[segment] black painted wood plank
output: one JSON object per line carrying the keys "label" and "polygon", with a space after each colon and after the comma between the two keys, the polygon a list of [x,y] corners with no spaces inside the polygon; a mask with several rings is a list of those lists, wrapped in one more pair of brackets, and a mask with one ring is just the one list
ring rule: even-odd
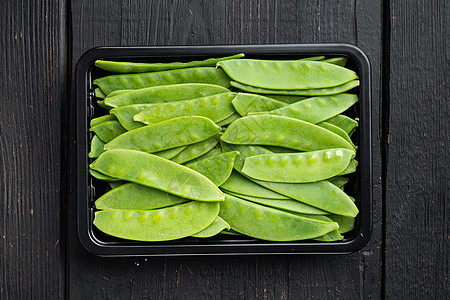
{"label": "black painted wood plank", "polygon": [[391,37],[390,58],[390,108],[386,198],[386,299],[450,299],[449,270],[450,236],[449,207],[450,183],[450,129],[449,50],[448,18],[450,11],[449,1],[391,1],[390,14]]}
{"label": "black painted wood plank", "polygon": [[64,259],[63,254],[65,242],[61,237],[63,222],[61,211],[61,113],[64,107],[66,98],[65,92],[66,82],[65,32],[63,16],[65,11],[65,1],[2,1],[0,5],[0,50],[0,199],[0,299],[61,299],[64,294]]}
{"label": "black painted wood plank", "polygon": [[[381,25],[381,6],[370,1],[351,1],[337,4],[326,1],[169,1],[86,1],[72,1],[73,66],[84,51],[94,46],[107,45],[172,45],[298,43],[338,42],[357,44],[369,53],[373,66],[374,98],[379,98],[380,81]],[[130,297],[136,298],[187,299],[269,298],[273,299],[330,298],[358,298],[380,298],[380,227],[378,222],[373,238],[368,246],[356,254],[345,256],[295,256],[220,257],[158,258],[99,258],[87,253],[79,243],[75,226],[75,201],[69,198],[70,208],[69,218],[68,295],[76,299],[91,297],[116,299]],[[381,221],[381,200],[379,196],[374,207],[377,222]],[[380,187],[378,182],[374,193],[378,194]],[[378,113],[379,106],[374,105],[374,113]],[[381,161],[377,156],[376,163],[378,169]],[[378,141],[374,140],[376,147],[379,155]]]}

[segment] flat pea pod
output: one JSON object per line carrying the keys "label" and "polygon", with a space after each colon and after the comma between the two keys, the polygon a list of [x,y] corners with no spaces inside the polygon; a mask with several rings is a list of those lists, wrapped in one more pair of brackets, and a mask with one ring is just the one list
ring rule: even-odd
{"label": "flat pea pod", "polygon": [[108,181],[108,183],[112,190],[113,189],[114,189],[124,184],[125,184],[129,182],[122,180],[118,180],[120,181]]}
{"label": "flat pea pod", "polygon": [[327,122],[321,122],[316,125],[325,129],[338,135],[344,139],[350,144],[352,145],[353,149],[357,150],[357,147],[353,142],[350,137],[344,130],[339,127]]}
{"label": "flat pea pod", "polygon": [[351,159],[355,156],[355,152],[351,150],[335,148],[333,149],[321,150],[308,152],[273,154],[266,154],[249,157],[245,159],[244,165],[242,171],[243,174],[255,179],[274,182],[301,183],[314,182],[327,179],[340,174],[346,169],[349,164]]}
{"label": "flat pea pod", "polygon": [[170,159],[177,155],[184,150],[187,146],[182,146],[180,147],[172,148],[165,150],[157,152],[154,152],[153,154],[166,159]]}
{"label": "flat pea pod", "polygon": [[325,215],[330,213],[324,211],[301,202],[296,200],[290,199],[280,200],[282,199],[274,199],[262,198],[239,194],[227,191],[227,194],[246,200],[260,204],[284,210],[289,211],[306,214],[321,215]]}
{"label": "flat pea pod", "polygon": [[221,218],[222,217],[217,216],[213,223],[201,231],[192,235],[193,237],[202,238],[206,238],[214,236],[220,233],[224,230],[228,230],[230,229],[230,225]]}
{"label": "flat pea pod", "polygon": [[106,175],[102,173],[92,169],[90,169],[89,172],[91,175],[91,176],[100,180],[107,181],[120,181],[120,179]]}
{"label": "flat pea pod", "polygon": [[207,139],[197,143],[189,145],[179,153],[175,156],[170,159],[177,163],[182,164],[192,160],[208,152],[212,149],[218,144],[219,140],[218,136],[215,135]]}
{"label": "flat pea pod", "polygon": [[224,197],[223,193],[207,178],[203,175],[186,167],[148,153],[132,150],[119,149],[117,150],[110,150],[103,153],[91,164],[91,168],[104,174],[112,177],[132,182],[151,187],[185,198],[202,201],[223,201]]}
{"label": "flat pea pod", "polygon": [[103,152],[105,143],[96,135],[94,135],[91,141],[91,149],[88,155],[89,158],[95,158],[97,157]]}
{"label": "flat pea pod", "polygon": [[95,95],[95,97],[102,99],[106,97],[106,94],[104,93],[103,92],[100,88],[96,88],[94,91]]}
{"label": "flat pea pod", "polygon": [[116,90],[108,94],[105,98],[111,98],[117,96],[117,95],[133,91],[133,89],[125,89],[123,90]]}
{"label": "flat pea pod", "polygon": [[347,116],[340,114],[326,120],[326,122],[334,125],[343,129],[349,136],[351,131],[358,126],[358,121],[351,118]]}
{"label": "flat pea pod", "polygon": [[244,84],[262,88],[275,89],[284,89],[288,90],[297,89],[312,89],[334,87],[356,79],[358,78],[355,72],[349,69],[332,64],[315,61],[286,60],[284,61],[248,59],[239,59],[241,60],[231,59],[233,60],[222,61],[217,63],[233,80]]}
{"label": "flat pea pod", "polygon": [[255,182],[266,188],[291,198],[332,213],[346,216],[355,217],[358,213],[358,209],[352,199],[338,187],[327,181],[322,181],[311,183],[281,183],[269,182],[257,180],[252,180]]}
{"label": "flat pea pod", "polygon": [[341,215],[331,214],[326,217],[328,217],[335,222],[337,222],[339,225],[339,231],[341,234],[346,233],[354,229],[355,222],[355,218],[353,217],[343,216]]}
{"label": "flat pea pod", "polygon": [[261,88],[243,84],[238,82],[232,81],[230,83],[232,86],[246,92],[261,94],[278,95],[286,95],[309,96],[314,96],[333,95],[341,93],[346,92],[356,87],[360,84],[359,80],[353,80],[338,86],[326,88],[307,89],[289,90],[277,90],[273,89]]}
{"label": "flat pea pod", "polygon": [[220,131],[220,127],[210,120],[204,117],[196,116],[185,116],[164,121],[129,131],[121,135],[105,145],[105,150],[116,149],[133,149],[151,153],[200,142],[215,135]]}
{"label": "flat pea pod", "polygon": [[238,113],[234,112],[236,113],[233,113],[232,115],[225,119],[216,123],[219,126],[224,126],[228,125],[237,119],[241,117]]}
{"label": "flat pea pod", "polygon": [[196,201],[186,203],[166,208],[154,210],[105,210],[95,212],[95,216],[93,224],[101,231],[109,235],[125,239],[143,241],[162,241],[178,239],[192,235],[208,227],[217,217],[220,207],[219,203],[208,203]]}
{"label": "flat pea pod", "polygon": [[110,113],[116,117],[117,119],[126,130],[131,130],[143,127],[147,124],[133,120],[133,116],[137,114],[146,109],[152,106],[154,104],[136,104],[132,105],[129,105],[116,107],[110,110]]}
{"label": "flat pea pod", "polygon": [[229,90],[222,86],[214,84],[192,83],[187,83],[183,84],[179,84],[165,85],[143,88],[120,94],[111,98],[105,98],[104,103],[111,107],[115,107],[138,104],[161,103],[165,102],[178,101],[192,99],[216,94],[229,92]]}
{"label": "flat pea pod", "polygon": [[272,152],[277,153],[292,153],[297,151],[290,149],[282,147],[272,146],[264,146],[264,147]]}
{"label": "flat pea pod", "polygon": [[263,187],[257,184],[243,176],[237,172],[233,171],[227,180],[227,181],[220,185],[221,189],[235,193],[249,196],[261,198],[276,199],[289,199],[289,197],[282,195],[271,190]]}
{"label": "flat pea pod", "polygon": [[287,95],[273,95],[267,94],[265,95],[261,95],[267,97],[290,104],[303,100],[309,98],[305,96]]}
{"label": "flat pea pod", "polygon": [[340,188],[344,188],[342,187],[349,182],[349,179],[346,177],[340,176],[336,176],[327,180],[329,181],[329,182],[335,185]]}
{"label": "flat pea pod", "polygon": [[273,241],[291,241],[309,239],[323,235],[333,230],[338,229],[338,224],[334,222],[327,222],[306,218],[287,212],[250,202],[230,195],[225,195],[225,201],[221,206],[219,214],[231,227],[234,231],[259,239]]}
{"label": "flat pea pod", "polygon": [[225,93],[212,95],[194,99],[181,101],[162,103],[155,104],[145,109],[137,114],[133,117],[134,121],[138,121],[147,124],[152,124],[176,117],[192,115],[207,117],[214,122],[218,122],[223,120],[232,115],[235,111],[231,103],[236,94],[231,92]]}
{"label": "flat pea pod", "polygon": [[189,164],[191,164],[195,162],[199,161],[212,156],[223,153],[221,149],[222,148],[214,148],[209,151],[201,156],[194,159],[190,161],[189,160]]}
{"label": "flat pea pod", "polygon": [[303,151],[309,151],[336,148],[342,148],[354,150],[353,146],[343,138],[323,128],[304,121],[287,117],[274,115],[254,115],[240,118],[232,123],[220,138],[227,143],[236,144],[266,145],[273,146],[278,146]]}
{"label": "flat pea pod", "polygon": [[106,209],[115,209],[138,210],[145,210],[154,209],[171,206],[177,204],[186,202],[189,200],[162,191],[157,189],[133,183],[126,183],[115,188],[109,191],[96,200],[95,203],[96,208],[101,210]]}
{"label": "flat pea pod", "polygon": [[112,75],[96,79],[92,82],[99,86],[106,95],[116,90],[131,89],[140,89],[149,87],[188,83],[198,83],[213,84],[225,87],[226,88],[230,87],[230,79],[222,69],[211,67],[201,67],[197,68],[192,68],[146,73],[130,74]]}
{"label": "flat pea pod", "polygon": [[308,57],[300,59],[298,60],[303,61],[323,61],[325,58],[325,56],[316,56],[312,57]]}
{"label": "flat pea pod", "polygon": [[246,158],[249,157],[262,154],[269,154],[273,153],[271,151],[259,146],[245,145],[238,145],[228,144],[222,141],[221,140],[221,145],[223,153],[224,152],[233,151],[237,151],[241,154],[236,158],[235,162],[234,167],[240,173],[242,169]]}
{"label": "flat pea pod", "polygon": [[122,127],[118,121],[114,120],[115,121],[109,121],[101,123],[91,128],[90,130],[94,132],[99,138],[101,140],[105,143],[109,142],[115,138],[126,132],[126,130]]}
{"label": "flat pea pod", "polygon": [[117,73],[135,73],[150,72],[170,70],[186,68],[199,67],[215,67],[218,62],[223,60],[232,59],[238,59],[244,57],[243,53],[225,57],[217,58],[211,58],[204,60],[198,61],[180,62],[158,63],[144,63],[126,62],[116,61],[96,60],[95,65],[100,68],[107,71]]}
{"label": "flat pea pod", "polygon": [[318,241],[330,242],[334,241],[338,241],[343,240],[343,236],[340,233],[338,229],[331,231],[321,236],[314,238],[313,239],[313,240]]}
{"label": "flat pea pod", "polygon": [[334,64],[343,67],[345,67],[346,63],[347,63],[348,59],[347,57],[333,57],[335,58],[331,58],[323,60],[323,62],[328,63]]}
{"label": "flat pea pod", "polygon": [[351,94],[344,93],[336,95],[315,97],[313,97],[273,110],[262,112],[249,113],[249,115],[254,114],[266,114],[279,115],[302,120],[313,124],[317,124],[345,111],[358,101],[358,96]]}
{"label": "flat pea pod", "polygon": [[267,97],[259,95],[246,93],[238,93],[234,99],[233,98],[232,104],[237,112],[242,116],[247,116],[248,113],[257,112],[262,112],[269,111],[286,106],[287,104],[283,102]]}
{"label": "flat pea pod", "polygon": [[212,181],[216,186],[220,186],[227,181],[231,174],[233,170],[234,162],[238,153],[237,151],[230,151],[232,152],[221,153],[187,165],[185,166],[198,172],[206,177]]}
{"label": "flat pea pod", "polygon": [[107,114],[109,115],[105,115],[95,118],[91,119],[90,123],[90,127],[93,127],[100,124],[108,121],[112,121],[117,120],[115,116],[113,115]]}

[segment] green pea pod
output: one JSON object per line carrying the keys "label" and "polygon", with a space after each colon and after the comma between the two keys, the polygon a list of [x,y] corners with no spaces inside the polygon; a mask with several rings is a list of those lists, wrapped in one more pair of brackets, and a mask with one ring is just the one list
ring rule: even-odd
{"label": "green pea pod", "polygon": [[346,175],[355,172],[358,165],[358,161],[354,159],[351,159],[347,167],[340,173],[339,172],[339,176]]}
{"label": "green pea pod", "polygon": [[156,152],[187,145],[199,142],[215,135],[220,131],[220,127],[210,120],[204,117],[196,116],[186,116],[168,120],[143,127],[126,132],[105,145],[105,150],[116,149],[133,149],[148,152]]}
{"label": "green pea pod", "polygon": [[122,126],[127,130],[131,130],[146,126],[146,124],[134,120],[133,117],[137,114],[146,109],[150,107],[155,104],[135,104],[133,105],[129,105],[116,107],[110,110],[110,113],[115,116]]}
{"label": "green pea pod", "polygon": [[354,229],[355,222],[355,218],[353,217],[343,216],[341,215],[331,214],[326,217],[328,217],[339,224],[339,233],[344,234],[342,233],[346,233]]}
{"label": "green pea pod", "polygon": [[280,200],[282,199],[273,199],[253,197],[251,196],[239,194],[227,191],[227,194],[246,200],[256,203],[288,211],[306,214],[319,215],[325,215],[330,213],[324,211],[301,202],[296,200],[290,199]]}
{"label": "green pea pod", "polygon": [[341,85],[358,78],[355,72],[349,69],[332,64],[315,61],[275,61],[271,60],[239,59],[241,60],[231,59],[233,60],[222,61],[217,63],[233,80],[244,84],[262,88],[291,90],[296,89],[308,89],[327,88]]}
{"label": "green pea pod", "polygon": [[112,121],[117,120],[115,116],[110,114],[106,114],[108,115],[105,115],[95,118],[90,121],[90,127],[93,127],[105,122],[110,121]]}
{"label": "green pea pod", "polygon": [[220,188],[227,191],[244,195],[261,198],[276,199],[289,199],[289,197],[282,195],[271,190],[263,187],[257,184],[243,176],[237,172],[234,171],[224,183],[220,185]]}
{"label": "green pea pod", "polygon": [[257,112],[262,112],[269,111],[286,106],[287,104],[283,102],[275,100],[271,98],[262,96],[260,95],[244,93],[238,93],[232,102],[235,110],[242,116],[247,116],[248,113]]}
{"label": "green pea pod", "polygon": [[99,139],[97,135],[94,135],[91,141],[91,151],[89,152],[88,157],[92,158],[96,158],[97,157],[103,152],[105,143]]}
{"label": "green pea pod", "polygon": [[304,96],[288,95],[273,95],[268,94],[264,95],[261,95],[267,97],[280,101],[284,102],[288,104],[297,103],[295,102],[301,101],[308,98],[309,97]]}
{"label": "green pea pod", "polygon": [[335,133],[344,139],[350,144],[352,145],[353,149],[357,150],[357,147],[353,142],[350,137],[344,130],[339,127],[334,125],[327,122],[321,122],[316,125]]}
{"label": "green pea pod", "polygon": [[189,145],[183,150],[178,154],[172,158],[170,159],[173,161],[177,163],[182,164],[198,157],[208,152],[218,144],[219,140],[218,136],[212,136],[212,137],[197,143]]}
{"label": "green pea pod", "polygon": [[188,199],[182,198],[157,189],[133,183],[126,183],[115,188],[103,195],[94,202],[97,209],[115,209],[138,210],[144,210],[162,208],[189,201]]}
{"label": "green pea pod", "polygon": [[264,148],[271,151],[271,152],[278,153],[292,153],[297,151],[290,149],[282,147],[272,146],[264,146]]}
{"label": "green pea pod", "polygon": [[323,62],[328,63],[334,64],[343,67],[345,67],[346,63],[347,63],[348,59],[347,57],[334,57],[336,58],[332,58],[324,60],[323,61]]}
{"label": "green pea pod", "polygon": [[133,117],[134,121],[138,121],[147,124],[152,124],[176,117],[192,115],[207,117],[214,122],[218,122],[223,120],[232,115],[235,111],[231,102],[236,94],[230,92],[228,93],[217,94],[189,100],[155,104],[145,109],[137,114]]}
{"label": "green pea pod", "polygon": [[[228,144],[222,141],[221,140],[221,144],[222,150],[223,152],[234,151],[238,151],[240,154],[235,161],[234,168],[239,172],[241,172],[246,158],[249,157],[262,154],[269,154],[273,153],[271,151],[259,146],[243,145],[238,145]],[[272,197],[267,197],[270,198]]]}
{"label": "green pea pod", "polygon": [[197,233],[192,235],[193,237],[202,238],[206,238],[214,236],[220,233],[224,230],[228,230],[230,229],[230,225],[221,218],[217,216],[213,223],[201,231]]}
{"label": "green pea pod", "polygon": [[126,130],[121,126],[119,122],[115,120],[116,121],[109,121],[101,123],[91,128],[90,130],[94,132],[99,138],[101,140],[105,143],[109,142],[115,138],[126,132]]}
{"label": "green pea pod", "polygon": [[224,197],[222,192],[207,178],[203,175],[186,167],[148,153],[132,150],[119,149],[106,151],[99,156],[91,165],[91,169],[98,171],[108,176],[132,182],[151,187],[185,198],[202,201],[223,201]]}
{"label": "green pea pod", "polygon": [[210,67],[201,67],[197,68],[191,68],[147,73],[129,74],[113,75],[100,78],[94,80],[93,83],[99,86],[106,95],[116,90],[131,89],[140,89],[149,87],[190,83],[198,83],[213,84],[225,87],[226,88],[230,87],[230,79],[222,69]]}
{"label": "green pea pod", "polygon": [[244,164],[242,171],[243,174],[255,179],[274,182],[300,183],[313,182],[327,179],[336,176],[345,170],[349,164],[351,159],[355,156],[355,152],[347,149],[336,149],[331,149],[297,153],[267,154],[259,155],[246,158]]}
{"label": "green pea pod", "polygon": [[100,88],[96,88],[94,92],[95,92],[95,97],[102,99],[106,97],[106,94],[104,93],[103,92]]}
{"label": "green pea pod", "polygon": [[118,180],[120,181],[108,181],[108,183],[112,190],[113,189],[114,189],[118,187],[127,183],[129,182],[122,180]]}
{"label": "green pea pod", "polygon": [[329,182],[335,185],[340,188],[344,188],[342,187],[349,182],[349,179],[346,177],[339,176],[335,176],[335,177],[328,179]]}
{"label": "green pea pod", "polygon": [[122,90],[116,90],[108,94],[105,98],[111,98],[117,96],[117,95],[129,92],[134,91],[133,89],[126,89]]}
{"label": "green pea pod", "polygon": [[207,203],[195,201],[186,203],[166,208],[154,210],[105,210],[96,212],[93,224],[101,231],[109,235],[125,239],[143,241],[162,241],[178,239],[192,235],[208,227],[216,218],[220,208],[219,203]]}
{"label": "green pea pod", "polygon": [[310,98],[274,110],[259,112],[249,113],[249,115],[256,114],[267,114],[284,116],[302,120],[313,124],[317,124],[345,111],[357,102],[358,98],[356,95],[343,93],[338,95],[315,97]]}
{"label": "green pea pod", "polygon": [[184,150],[187,146],[182,146],[180,147],[172,148],[165,150],[157,152],[154,152],[153,154],[166,159],[170,159],[174,157]]}
{"label": "green pea pod", "polygon": [[240,116],[238,113],[233,113],[232,115],[225,119],[216,123],[219,126],[224,126],[228,125],[237,119],[241,117]]}
{"label": "green pea pod", "polygon": [[138,89],[125,93],[120,94],[111,98],[106,98],[103,102],[110,107],[115,107],[138,104],[151,104],[192,99],[222,93],[230,92],[228,89],[222,86],[213,84],[191,83],[186,83],[184,84],[177,84],[157,86]]}
{"label": "green pea pod", "polygon": [[236,144],[267,145],[278,146],[303,151],[309,151],[336,148],[342,148],[354,150],[353,146],[343,138],[323,128],[301,120],[275,115],[259,115],[243,117],[237,120],[232,123],[220,138],[227,143]]}
{"label": "green pea pod", "polygon": [[120,179],[110,176],[104,174],[95,170],[91,169],[90,168],[89,172],[91,175],[91,176],[100,180],[107,181],[120,181]]}
{"label": "green pea pod", "polygon": [[186,165],[189,168],[198,172],[203,175],[209,179],[217,186],[221,186],[230,176],[232,172],[235,160],[238,153],[237,151],[233,151],[215,155],[204,159],[200,161]]}
{"label": "green pea pod", "polygon": [[287,212],[250,202],[230,195],[225,195],[225,201],[221,206],[219,214],[231,227],[233,230],[252,237],[264,240],[275,241],[291,241],[315,238],[338,228],[337,222],[327,222],[306,218]]}
{"label": "green pea pod", "polygon": [[341,93],[346,92],[356,87],[360,84],[359,80],[354,80],[338,86],[327,88],[304,89],[292,90],[278,90],[274,89],[260,88],[248,85],[233,81],[229,83],[234,87],[247,92],[259,94],[280,95],[286,95],[309,96],[316,96],[333,95]]}
{"label": "green pea pod", "polygon": [[358,122],[355,120],[348,117],[344,115],[340,114],[333,117],[327,120],[326,121],[326,122],[334,125],[343,129],[346,133],[350,135],[350,133],[354,128],[358,126]]}
{"label": "green pea pod", "polygon": [[97,60],[94,65],[106,71],[117,73],[135,73],[150,72],[170,70],[186,68],[199,67],[216,67],[217,62],[230,59],[238,59],[244,57],[243,53],[225,57],[217,58],[212,58],[200,61],[179,62],[159,63],[145,63],[125,62],[113,61]]}
{"label": "green pea pod", "polygon": [[189,164],[191,164],[199,161],[212,156],[223,153],[221,149],[222,148],[214,148],[209,151],[201,156],[194,159],[190,161],[189,160]]}
{"label": "green pea pod", "polygon": [[346,216],[355,217],[358,213],[358,209],[355,204],[348,195],[347,195],[338,187],[327,181],[322,181],[311,183],[283,183],[269,182],[257,180],[252,180],[255,182],[266,188],[291,198],[332,213]]}

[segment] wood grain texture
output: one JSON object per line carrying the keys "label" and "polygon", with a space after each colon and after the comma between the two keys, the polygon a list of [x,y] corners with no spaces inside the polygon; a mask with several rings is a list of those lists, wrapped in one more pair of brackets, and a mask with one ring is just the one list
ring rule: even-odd
{"label": "wood grain texture", "polygon": [[390,14],[391,19],[390,98],[390,108],[388,168],[386,207],[386,299],[450,299],[449,270],[450,236],[449,202],[450,188],[450,154],[449,147],[450,139],[449,68],[450,54],[449,49],[448,18],[450,6],[448,1],[391,1]]}
{"label": "wood grain texture", "polygon": [[[376,225],[369,245],[356,254],[345,256],[274,256],[240,257],[138,258],[107,259],[95,257],[84,250],[78,240],[75,225],[75,201],[69,197],[68,277],[69,275],[68,295],[74,299],[95,298],[121,299],[126,298],[191,299],[355,299],[380,298],[381,187],[380,182],[379,131],[374,127],[375,195],[374,213]],[[73,66],[83,52],[94,46],[107,45],[177,45],[301,43],[338,42],[356,44],[366,51],[372,62],[374,110],[375,115],[379,111],[381,48],[381,3],[370,1],[346,1],[335,3],[328,1],[171,1],[130,1],[72,1]]]}
{"label": "wood grain texture", "polygon": [[61,125],[61,114],[66,98],[65,53],[65,39],[64,22],[61,18],[64,11],[64,2],[43,0],[38,2],[30,1],[2,1],[0,5],[0,50],[0,79],[2,83],[0,87],[0,299],[60,299],[64,294],[64,262],[63,249],[65,242],[61,240]]}

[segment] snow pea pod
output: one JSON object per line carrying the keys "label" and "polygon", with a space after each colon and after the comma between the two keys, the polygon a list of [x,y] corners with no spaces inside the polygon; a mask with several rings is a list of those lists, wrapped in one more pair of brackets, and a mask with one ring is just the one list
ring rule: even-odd
{"label": "snow pea pod", "polygon": [[114,107],[137,104],[159,103],[192,99],[220,93],[230,92],[229,90],[221,86],[213,84],[191,83],[187,83],[185,84],[180,84],[166,85],[144,88],[131,91],[126,93],[120,94],[114,97],[105,99],[104,103],[109,106]]}
{"label": "snow pea pod", "polygon": [[255,182],[266,188],[291,198],[332,213],[353,217],[355,217],[358,213],[358,209],[355,204],[348,195],[347,195],[338,187],[327,181],[322,181],[311,183],[283,183],[269,182],[258,180],[252,180]]}
{"label": "snow pea pod", "polygon": [[117,96],[117,95],[133,91],[133,89],[125,89],[123,90],[116,90],[108,94],[105,98],[111,98]]}
{"label": "snow pea pod", "polygon": [[282,195],[271,190],[263,187],[257,184],[243,176],[234,170],[229,177],[220,187],[221,189],[235,193],[249,196],[261,198],[276,199],[289,199],[289,197]]}
{"label": "snow pea pod", "polygon": [[283,102],[273,99],[259,95],[246,93],[238,93],[234,99],[232,100],[232,104],[237,112],[242,116],[247,116],[248,113],[255,112],[262,112],[269,111],[286,106],[287,104]]}
{"label": "snow pea pod", "polygon": [[350,144],[351,144],[356,151],[357,147],[353,142],[350,137],[344,130],[339,127],[324,121],[317,124],[317,126],[319,126],[332,132],[338,135],[344,139]]}
{"label": "snow pea pod", "polygon": [[145,109],[134,116],[132,120],[148,124],[152,124],[176,117],[192,115],[206,117],[210,119],[215,123],[223,120],[232,115],[235,111],[231,103],[236,94],[231,92],[227,93],[217,94],[214,95],[188,100],[155,104]]}
{"label": "snow pea pod", "polygon": [[201,67],[197,68],[192,68],[146,73],[130,74],[112,75],[96,79],[92,82],[99,86],[106,95],[116,90],[131,89],[140,89],[148,87],[168,85],[188,83],[200,83],[213,84],[225,87],[226,88],[230,87],[230,79],[222,69],[210,67]]}
{"label": "snow pea pod", "polygon": [[188,146],[182,146],[180,147],[172,148],[165,150],[157,152],[154,152],[153,154],[166,159],[170,159],[177,155],[187,147]]}
{"label": "snow pea pod", "polygon": [[358,126],[358,121],[350,118],[350,117],[341,114],[333,117],[327,120],[326,121],[326,122],[334,125],[343,129],[349,136],[350,134],[354,128]]}
{"label": "snow pea pod", "polygon": [[271,60],[239,59],[241,60],[231,59],[233,60],[222,61],[217,63],[233,80],[247,85],[270,89],[282,89],[286,90],[327,88],[341,85],[358,78],[355,72],[349,69],[332,64],[315,61],[275,61]]}
{"label": "snow pea pod", "polygon": [[337,65],[343,67],[345,67],[346,63],[347,63],[348,59],[347,57],[334,57],[336,58],[331,58],[323,60],[322,62],[327,63],[329,63]]}
{"label": "snow pea pod", "polygon": [[222,148],[214,148],[209,151],[201,156],[194,159],[190,161],[189,160],[189,164],[191,164],[199,161],[212,156],[223,153],[221,149]]}
{"label": "snow pea pod", "polygon": [[261,88],[243,84],[232,80],[230,84],[234,87],[239,89],[243,91],[260,94],[279,95],[286,95],[309,96],[315,96],[332,95],[342,93],[350,90],[358,86],[359,86],[359,80],[353,80],[338,86],[327,88],[308,89],[290,90],[280,90]]}
{"label": "snow pea pod", "polygon": [[106,97],[106,94],[104,93],[103,92],[100,88],[96,88],[94,91],[95,95],[95,97],[102,99]]}
{"label": "snow pea pod", "polygon": [[234,112],[236,113],[233,113],[232,115],[225,119],[216,123],[219,126],[224,126],[228,125],[234,121],[235,120],[241,117],[238,113]]}
{"label": "snow pea pod", "polygon": [[90,130],[94,132],[99,138],[101,140],[106,143],[110,142],[112,140],[117,137],[126,132],[126,130],[122,127],[118,121],[114,120],[115,121],[110,121],[104,122],[91,128]]}
{"label": "snow pea pod", "polygon": [[186,167],[148,153],[132,150],[119,149],[106,151],[99,156],[91,165],[91,169],[98,171],[108,176],[132,182],[151,187],[185,198],[202,201],[223,201],[224,197],[222,192],[207,178],[203,175]]}
{"label": "snow pea pod", "polygon": [[276,95],[264,94],[266,95],[261,95],[267,97],[290,104],[303,100],[309,98],[305,96],[287,95]]}
{"label": "snow pea pod", "polygon": [[346,175],[355,172],[358,164],[358,161],[354,159],[351,159],[347,167],[340,173],[339,172],[339,176]]}
{"label": "snow pea pod", "polygon": [[221,217],[217,216],[213,223],[201,231],[197,233],[192,235],[193,237],[202,238],[206,238],[211,237],[220,233],[224,230],[228,230],[231,228],[229,224],[222,219]]}
{"label": "snow pea pod", "polygon": [[219,203],[207,203],[196,201],[186,203],[166,208],[154,210],[108,210],[98,211],[95,213],[94,224],[99,230],[107,234],[117,237],[131,240],[148,241],[162,241],[178,239],[192,235],[208,227],[216,218],[220,208]]}
{"label": "snow pea pod", "polygon": [[177,155],[171,158],[171,160],[177,163],[182,164],[198,157],[206,153],[216,146],[218,144],[219,140],[218,136],[212,136],[212,137],[197,143],[189,145]]}
{"label": "snow pea pod", "polygon": [[344,188],[342,187],[349,182],[349,179],[346,177],[339,176],[335,176],[335,177],[328,179],[329,182],[335,185],[340,188]]}
{"label": "snow pea pod", "polygon": [[116,61],[96,60],[95,65],[100,68],[107,71],[117,73],[135,73],[150,72],[170,70],[186,68],[199,67],[216,67],[217,62],[230,59],[238,59],[244,57],[243,53],[225,57],[217,58],[210,58],[205,60],[199,61],[180,62],[158,63],[146,63],[124,62]]}
{"label": "snow pea pod", "polygon": [[220,127],[210,120],[204,117],[196,116],[186,116],[168,120],[143,127],[126,132],[105,145],[105,150],[116,149],[133,149],[148,152],[156,152],[168,149],[187,145],[202,141],[210,137],[215,135],[220,131]]}
{"label": "snow pea pod", "polygon": [[339,231],[341,234],[346,233],[352,230],[353,230],[355,223],[355,218],[353,217],[343,216],[341,215],[331,214],[326,216],[335,222],[337,222],[339,225]]}
{"label": "snow pea pod", "polygon": [[285,200],[278,199],[274,199],[262,198],[245,195],[235,193],[227,191],[227,194],[246,200],[260,204],[280,209],[287,211],[289,211],[306,214],[321,215],[325,215],[330,213],[324,211],[301,202],[296,200],[290,199],[283,199]]}
{"label": "snow pea pod", "polygon": [[93,177],[99,179],[99,180],[108,181],[120,181],[120,179],[106,175],[100,172],[96,171],[92,169],[90,169],[89,172]]}
{"label": "snow pea pod", "polygon": [[250,202],[230,195],[225,195],[225,201],[221,206],[219,214],[231,227],[233,230],[252,237],[264,240],[277,241],[290,241],[308,239],[318,237],[338,228],[338,224],[334,222],[327,222],[306,218],[287,212]]}
{"label": "snow pea pod", "polygon": [[236,144],[269,145],[278,146],[303,151],[309,151],[336,148],[343,148],[353,150],[353,146],[341,137],[323,128],[304,121],[287,117],[274,115],[255,115],[245,117],[238,119],[232,123],[220,138],[227,143]]}
{"label": "snow pea pod", "polygon": [[99,156],[103,151],[105,143],[99,139],[97,135],[94,135],[91,141],[91,150],[88,155],[89,158],[95,158]]}
{"label": "snow pea pod", "polygon": [[97,209],[115,209],[138,210],[142,210],[155,209],[170,206],[188,201],[188,199],[182,198],[157,189],[133,183],[126,183],[109,191],[96,200],[95,205]]}
{"label": "snow pea pod", "polygon": [[209,179],[217,186],[221,186],[230,176],[233,170],[234,162],[238,153],[237,151],[230,151],[232,152],[221,153],[187,165],[185,166],[198,172],[203,175]]}
{"label": "snow pea pod", "polygon": [[274,110],[259,112],[252,112],[248,115],[259,114],[264,114],[279,115],[302,120],[310,123],[317,124],[345,111],[358,101],[358,96],[351,94],[343,93],[338,95],[315,97],[309,98]]}
{"label": "snow pea pod", "polygon": [[[221,140],[221,145],[223,153],[224,152],[233,151],[237,151],[241,154],[236,158],[235,162],[234,167],[238,172],[241,172],[246,158],[249,157],[262,154],[269,154],[273,153],[269,150],[265,148],[259,146],[245,145],[240,145],[228,144],[222,141]],[[267,197],[270,198],[272,197]]]}
{"label": "snow pea pod", "polygon": [[344,171],[349,164],[351,159],[355,156],[355,152],[351,150],[334,148],[334,149],[321,150],[308,152],[295,153],[267,154],[259,155],[246,158],[244,164],[242,171],[243,174],[255,179],[274,182],[299,183],[314,182],[327,179],[337,175]]}
{"label": "snow pea pod", "polygon": [[92,119],[91,119],[90,123],[90,127],[93,127],[100,124],[108,121],[112,121],[117,120],[115,116],[113,115],[107,114],[109,115],[105,115]]}
{"label": "snow pea pod", "polygon": [[129,183],[129,182],[122,180],[118,180],[120,181],[108,181],[108,183],[112,190],[113,189],[114,189],[124,184]]}
{"label": "snow pea pod", "polygon": [[110,110],[110,113],[116,117],[117,119],[126,130],[131,130],[139,128],[145,126],[146,124],[134,120],[133,117],[137,114],[146,109],[150,107],[155,104],[136,104],[132,105],[129,105],[116,107]]}

